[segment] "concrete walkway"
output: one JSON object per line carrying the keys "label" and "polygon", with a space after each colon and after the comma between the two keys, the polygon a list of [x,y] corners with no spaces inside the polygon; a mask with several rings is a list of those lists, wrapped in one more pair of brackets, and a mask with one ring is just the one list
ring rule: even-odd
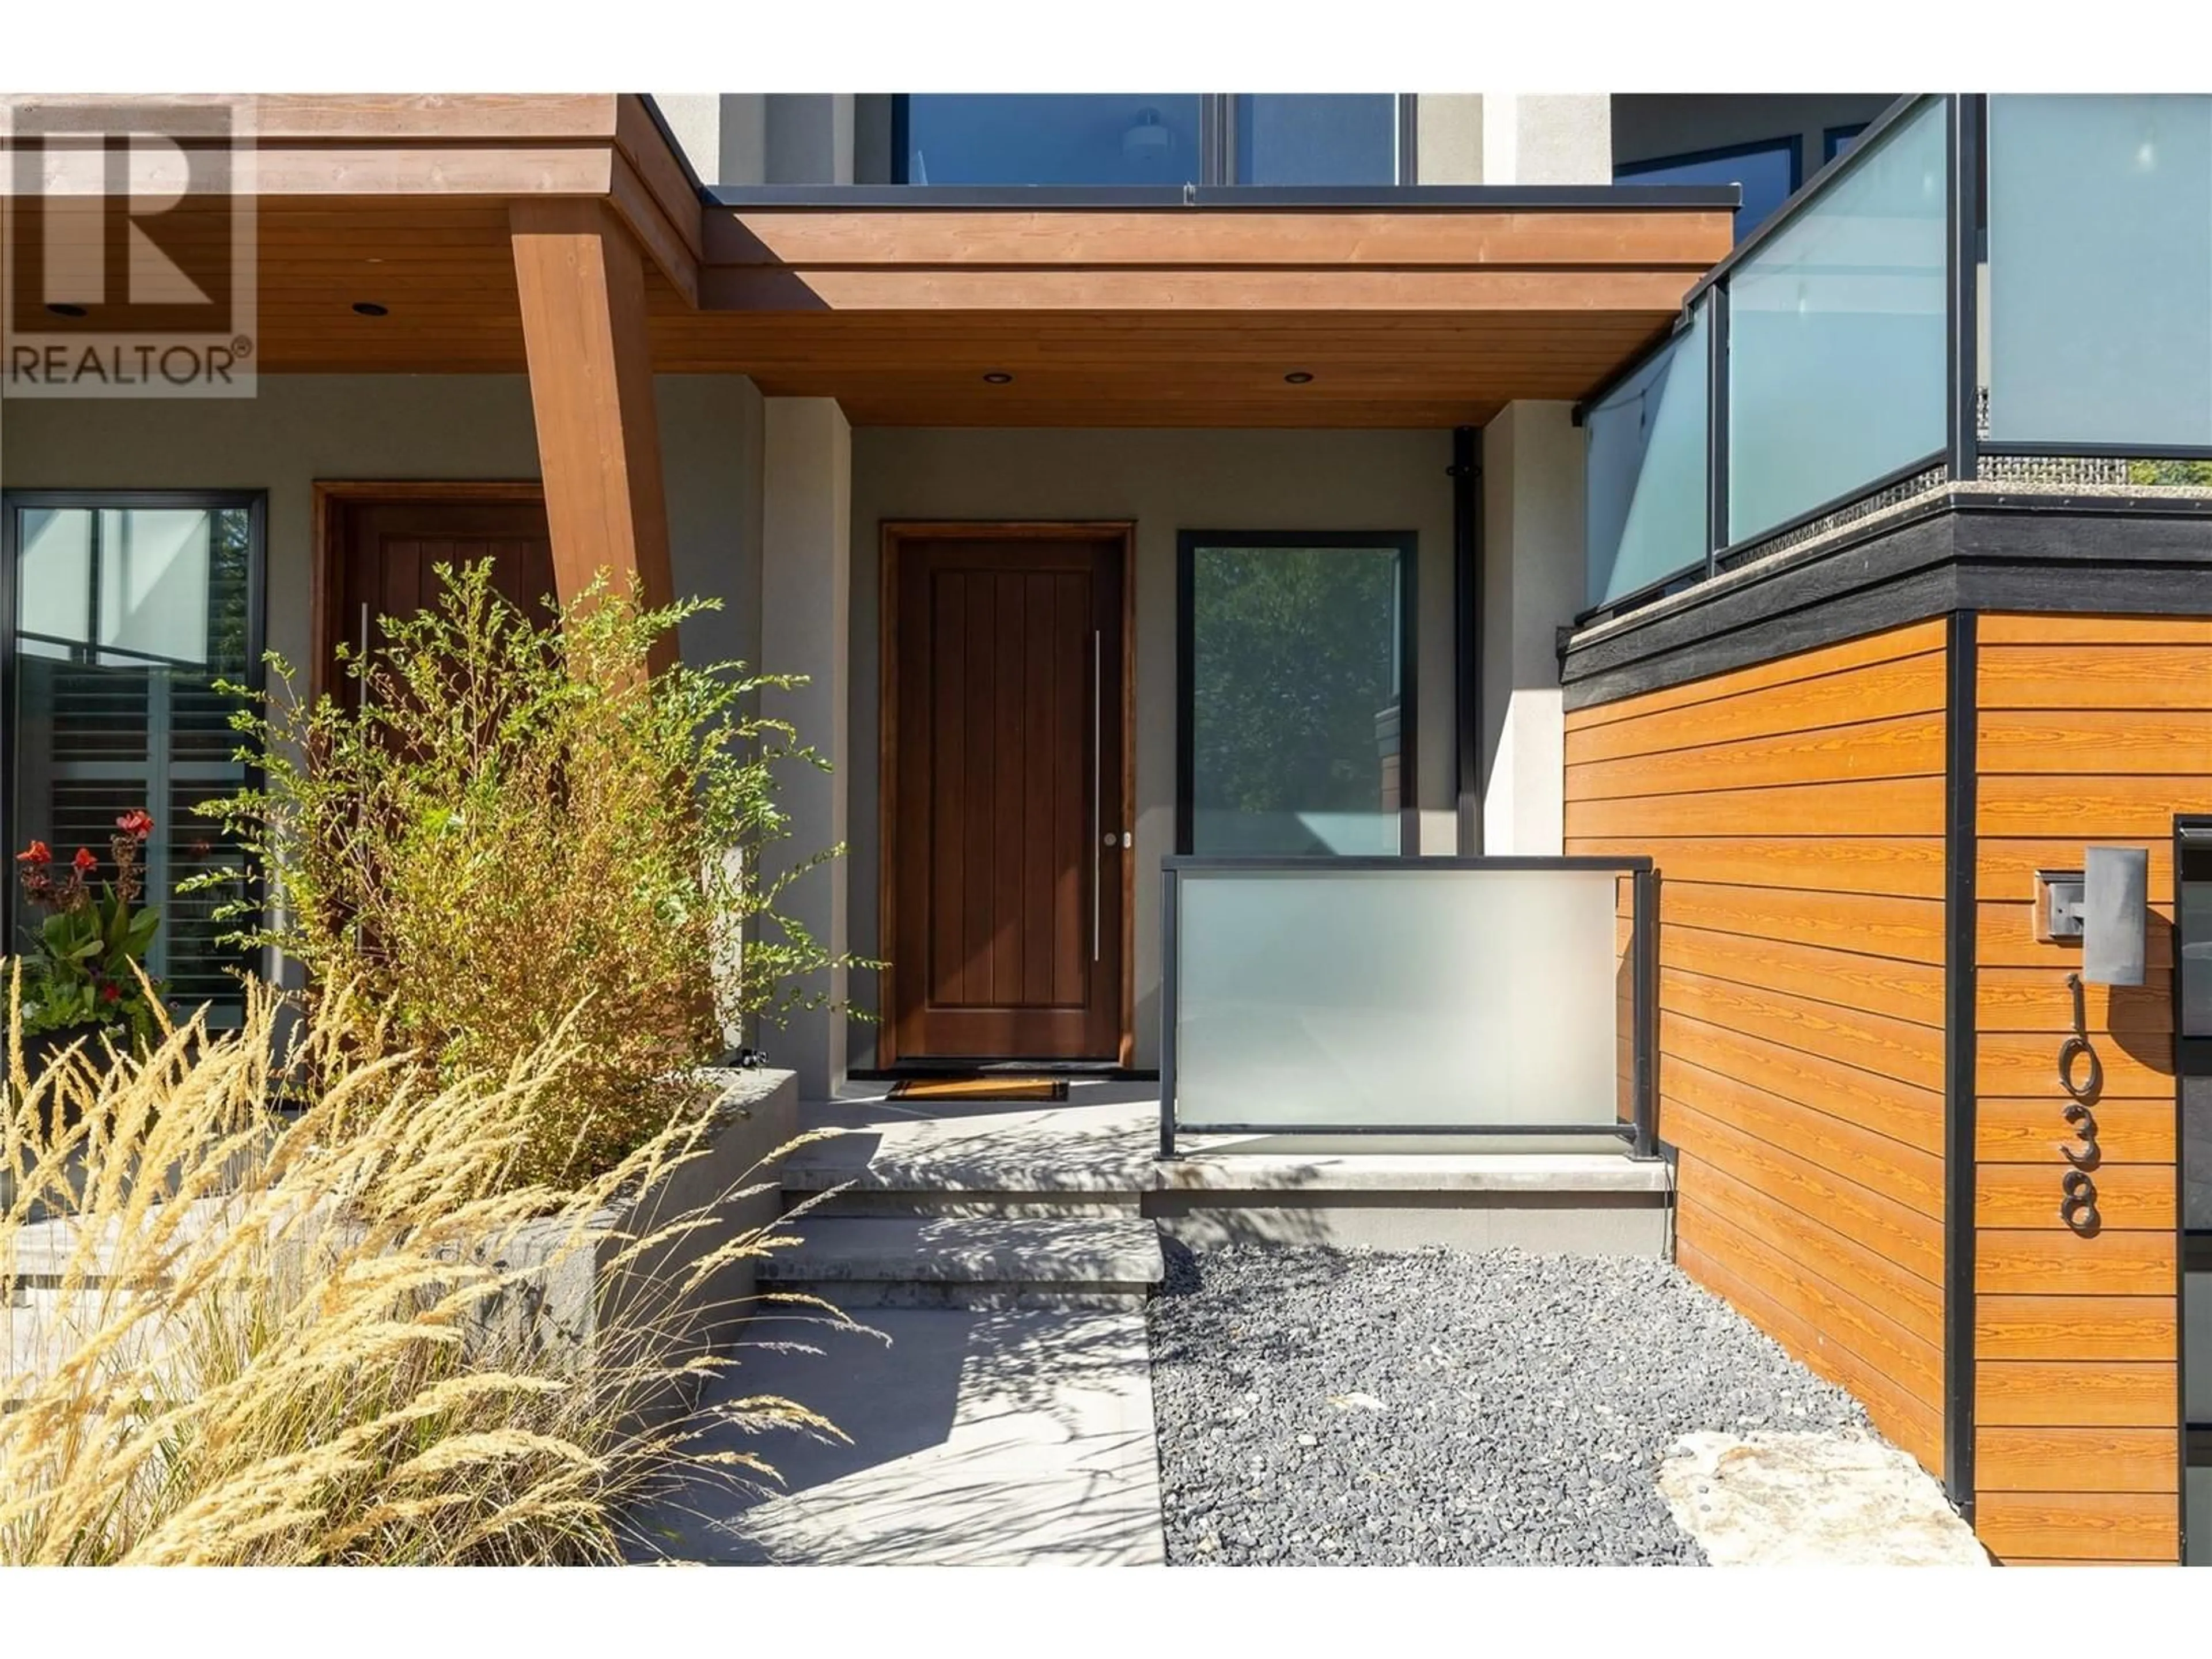
{"label": "concrete walkway", "polygon": [[[722,1513],[665,1514],[656,1522],[676,1534],[669,1551],[688,1561],[793,1565],[1159,1565],[1164,1561],[1146,1322],[1141,1310],[1020,1308],[1003,1310],[872,1309],[856,1315],[875,1334],[790,1322],[790,1338],[820,1346],[820,1354],[763,1352],[729,1380],[745,1395],[784,1394],[820,1411],[854,1437],[853,1446],[746,1437],[741,1446],[771,1462],[787,1479],[787,1492],[746,1506],[699,1497],[689,1507]],[[770,1316],[752,1326],[749,1340],[770,1341],[781,1321]]]}

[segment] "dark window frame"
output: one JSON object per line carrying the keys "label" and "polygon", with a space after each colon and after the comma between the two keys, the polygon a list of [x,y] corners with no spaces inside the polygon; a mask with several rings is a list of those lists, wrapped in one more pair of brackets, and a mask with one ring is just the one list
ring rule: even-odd
{"label": "dark window frame", "polygon": [[1401,667],[1399,738],[1399,858],[1417,855],[1420,849],[1419,774],[1419,534],[1414,531],[1320,532],[1179,530],[1177,535],[1175,850],[1178,855],[1192,855],[1194,823],[1194,712],[1193,700],[1195,654],[1194,579],[1196,554],[1200,548],[1390,550],[1398,553],[1401,580],[1398,640]]}
{"label": "dark window frame", "polygon": [[[226,489],[0,489],[0,838],[11,855],[15,848],[20,717],[16,638],[21,573],[19,517],[25,509],[99,510],[160,509],[245,510],[248,519],[245,684],[258,695],[266,689],[267,613],[267,490]],[[12,951],[20,921],[19,899],[11,861],[0,896],[0,953]],[[266,907],[266,889],[263,872],[249,866],[246,893],[257,908]],[[247,764],[243,782],[249,790],[261,788],[265,776],[259,764]]]}
{"label": "dark window frame", "polygon": [[1833,161],[1843,153],[1842,145],[1847,141],[1857,138],[1867,131],[1871,123],[1862,122],[1826,127],[1822,134],[1822,159],[1823,166]]}
{"label": "dark window frame", "polygon": [[[1668,168],[1783,152],[1789,157],[1789,185],[1783,199],[1786,204],[1806,183],[1802,135],[1790,134],[1770,138],[1614,164],[1613,171],[1616,184]],[[1759,228],[1753,225],[1735,237],[1738,246]]]}
{"label": "dark window frame", "polygon": [[[1236,137],[1239,123],[1237,101],[1241,97],[1261,94],[1200,94],[1200,176],[1190,183],[1209,188],[1270,188],[1238,185]],[[1389,184],[1397,187],[1418,183],[1416,94],[1395,93],[1395,176]],[[892,152],[888,176],[893,185],[910,185],[910,93],[891,94],[890,139]],[[1042,185],[1035,188],[1082,188]]]}

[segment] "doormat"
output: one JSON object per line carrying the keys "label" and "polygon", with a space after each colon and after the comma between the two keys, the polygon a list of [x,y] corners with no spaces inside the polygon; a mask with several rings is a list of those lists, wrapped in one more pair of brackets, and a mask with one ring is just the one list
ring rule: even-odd
{"label": "doormat", "polygon": [[902,1079],[890,1089],[888,1099],[910,1101],[1065,1101],[1067,1097],[1067,1083],[1063,1078],[977,1076]]}

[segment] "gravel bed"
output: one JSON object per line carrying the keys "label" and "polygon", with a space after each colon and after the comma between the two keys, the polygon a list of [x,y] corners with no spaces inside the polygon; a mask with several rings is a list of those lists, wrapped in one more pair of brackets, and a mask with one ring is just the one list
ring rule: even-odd
{"label": "gravel bed", "polygon": [[1517,1251],[1389,1253],[1241,1245],[1193,1252],[1170,1241],[1168,1279],[1149,1313],[1166,1543],[1170,1564],[1703,1564],[1703,1552],[1674,1522],[1654,1477],[1679,1435],[1698,1430],[1873,1431],[1857,1401],[1791,1360],[1777,1344],[1670,1265],[1656,1260],[1532,1255]]}

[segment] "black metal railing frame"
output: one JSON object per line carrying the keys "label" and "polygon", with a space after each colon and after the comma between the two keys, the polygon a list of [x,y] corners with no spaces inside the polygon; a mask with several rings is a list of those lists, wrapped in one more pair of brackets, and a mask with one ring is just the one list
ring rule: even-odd
{"label": "black metal railing frame", "polygon": [[[1988,97],[1980,94],[1916,94],[1901,98],[1866,130],[1849,152],[1820,170],[1690,290],[1668,337],[1642,355],[1576,407],[1576,422],[1668,347],[1688,327],[1695,307],[1709,307],[1706,441],[1707,543],[1705,557],[1577,615],[1576,628],[1621,614],[1715,576],[1746,550],[1850,508],[1922,472],[1940,469],[1950,483],[1976,482],[1981,456],[2212,459],[2212,446],[1987,441],[1979,436],[1978,267],[1983,261],[1989,127]],[[1933,102],[1946,106],[1947,377],[1944,447],[1772,526],[1732,542],[1728,537],[1729,283],[1735,269],[1871,155],[1883,134]]]}
{"label": "black metal railing frame", "polygon": [[1297,856],[1178,855],[1163,859],[1161,1025],[1159,1062],[1161,1158],[1177,1157],[1176,1079],[1182,876],[1187,872],[1290,873],[1480,871],[1585,871],[1607,872],[1631,878],[1632,1110],[1631,1120],[1604,1124],[1297,1124],[1259,1122],[1205,1126],[1208,1135],[1373,1136],[1376,1135],[1595,1136],[1626,1140],[1632,1157],[1647,1160],[1661,1156],[1656,1133],[1659,874],[1648,856]]}

